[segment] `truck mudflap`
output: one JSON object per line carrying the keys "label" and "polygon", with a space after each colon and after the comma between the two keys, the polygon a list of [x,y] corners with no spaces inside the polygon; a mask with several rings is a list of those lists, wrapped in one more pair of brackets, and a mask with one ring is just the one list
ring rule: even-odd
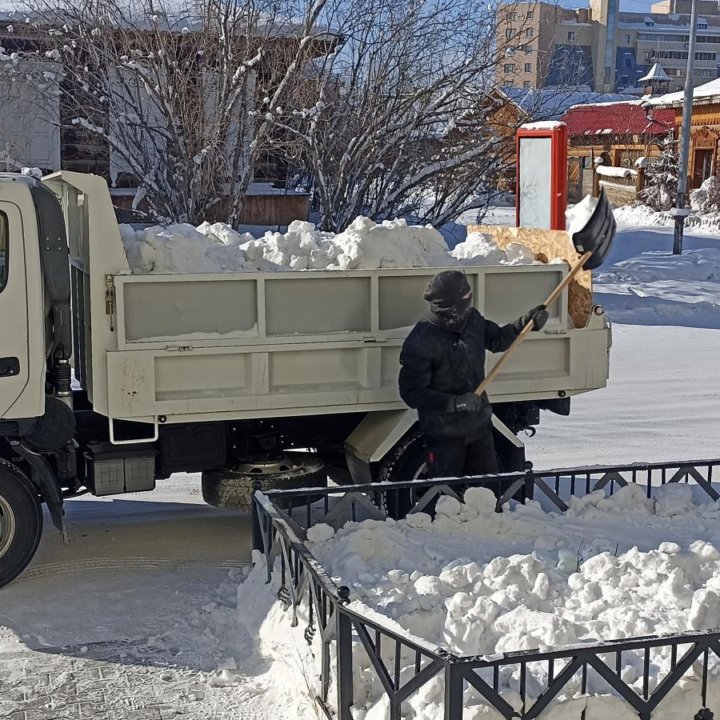
{"label": "truck mudflap", "polygon": [[32,470],[32,481],[47,504],[53,524],[59,531],[63,537],[63,541],[66,545],[68,541],[65,519],[65,514],[62,496],[54,474],[48,462],[44,456],[31,450],[20,442],[11,442],[12,449],[29,464]]}
{"label": "truck mudflap", "polygon": [[[354,482],[360,484],[373,481],[371,465],[381,461],[400,441],[417,422],[417,412],[406,408],[405,410],[368,413],[346,440],[344,445],[347,464]],[[524,453],[524,445],[510,429],[494,414],[491,420],[495,429],[519,454]]]}

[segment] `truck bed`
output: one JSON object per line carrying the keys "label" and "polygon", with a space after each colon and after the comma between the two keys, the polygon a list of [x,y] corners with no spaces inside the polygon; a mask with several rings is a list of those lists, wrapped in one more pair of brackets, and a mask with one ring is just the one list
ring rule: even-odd
{"label": "truck bed", "polygon": [[[400,345],[412,326],[427,311],[422,292],[429,278],[443,268],[422,268],[338,271],[292,271],[272,273],[176,274],[133,275],[129,272],[106,187],[101,179],[61,172],[48,180],[63,200],[71,246],[75,325],[82,356],[75,359],[76,373],[98,411],[113,419],[130,419],[155,423],[272,417],[403,409],[397,388]],[[567,292],[553,305],[545,332],[532,334],[510,361],[490,391],[493,401],[544,399],[576,394],[604,386],[608,375],[609,330],[602,315],[592,314],[586,328],[569,329]],[[498,323],[512,322],[544,299],[568,271],[565,264],[465,267],[479,311]]]}

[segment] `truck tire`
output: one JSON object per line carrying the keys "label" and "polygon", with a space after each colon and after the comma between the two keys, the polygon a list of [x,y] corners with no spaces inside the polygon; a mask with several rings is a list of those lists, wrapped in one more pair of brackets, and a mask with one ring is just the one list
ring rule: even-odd
{"label": "truck tire", "polygon": [[378,480],[388,482],[399,482],[412,480],[424,476],[426,469],[426,455],[422,434],[416,430],[410,430],[400,441],[382,460],[379,471]]}
{"label": "truck tire", "polygon": [[[385,457],[381,463],[378,476],[378,481],[389,482],[402,482],[426,476],[426,453],[423,438],[419,431],[411,429]],[[404,518],[412,506],[411,491],[404,489],[385,491],[381,499],[384,510],[389,517],[396,519]]]}
{"label": "truck tire", "polygon": [[0,459],[0,587],[6,585],[16,578],[30,563],[38,547],[42,533],[43,518],[39,495],[32,483],[20,470],[7,461]]}
{"label": "truck tire", "polygon": [[244,465],[238,468],[202,472],[202,493],[204,501],[208,504],[217,507],[226,507],[249,510],[251,506],[254,481],[259,481],[263,489],[270,490],[293,489],[307,487],[323,487],[327,485],[327,473],[324,462],[314,454],[289,454],[286,459],[269,463],[259,463]]}

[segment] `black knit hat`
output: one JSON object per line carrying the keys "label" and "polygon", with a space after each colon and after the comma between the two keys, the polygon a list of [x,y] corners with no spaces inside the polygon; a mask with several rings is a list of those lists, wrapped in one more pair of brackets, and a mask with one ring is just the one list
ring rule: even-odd
{"label": "black knit hat", "polygon": [[428,283],[424,292],[424,299],[430,303],[432,308],[438,310],[452,307],[462,298],[470,292],[471,288],[466,276],[463,272],[454,270],[450,270],[437,273]]}

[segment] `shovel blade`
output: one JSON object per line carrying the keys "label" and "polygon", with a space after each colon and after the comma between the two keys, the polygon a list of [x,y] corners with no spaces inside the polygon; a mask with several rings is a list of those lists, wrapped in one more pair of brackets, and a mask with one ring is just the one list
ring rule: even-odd
{"label": "shovel blade", "polygon": [[610,250],[616,233],[616,224],[611,206],[603,189],[600,193],[597,204],[591,216],[584,227],[573,234],[572,240],[578,253],[592,252],[592,256],[584,264],[584,270],[593,270],[602,264]]}

